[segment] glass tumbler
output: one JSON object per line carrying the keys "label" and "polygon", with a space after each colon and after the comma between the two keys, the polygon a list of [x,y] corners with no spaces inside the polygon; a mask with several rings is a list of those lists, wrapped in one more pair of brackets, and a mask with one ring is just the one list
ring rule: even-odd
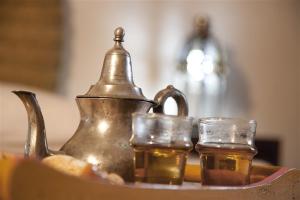
{"label": "glass tumbler", "polygon": [[257,152],[254,143],[254,139],[257,125],[255,120],[246,121],[246,120],[235,118],[205,118],[199,120],[198,124],[199,130],[199,140],[196,146],[196,150],[198,151],[200,156],[201,173],[202,185],[215,185],[232,186],[249,184],[250,178],[250,172],[252,160]]}
{"label": "glass tumbler", "polygon": [[130,140],[130,144],[134,149],[134,171],[135,181],[139,182],[180,185],[183,182],[185,166],[188,153],[192,148],[193,145],[191,141],[192,125],[192,118],[188,117],[175,116],[151,113],[143,114],[134,113],[132,123],[133,134]]}

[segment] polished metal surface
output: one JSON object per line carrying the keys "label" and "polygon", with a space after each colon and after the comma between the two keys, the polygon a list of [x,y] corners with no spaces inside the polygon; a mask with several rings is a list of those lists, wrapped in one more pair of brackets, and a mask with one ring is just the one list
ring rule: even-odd
{"label": "polished metal surface", "polygon": [[37,101],[34,93],[26,91],[13,91],[22,101],[26,109],[28,117],[28,124],[29,122],[27,140],[25,144],[24,153],[24,157],[27,157],[40,159],[49,155],[50,155],[47,144],[45,128],[44,121],[39,105]]}
{"label": "polished metal surface", "polygon": [[[178,115],[188,115],[188,107],[184,95],[172,86],[169,86],[157,94],[154,101],[146,99],[143,95],[140,88],[134,85],[132,74],[131,63],[129,53],[122,47],[121,42],[123,41],[124,31],[121,27],[115,30],[115,46],[106,54],[100,80],[94,85],[89,90],[85,95],[77,96],[76,100],[80,113],[81,120],[75,134],[66,142],[58,153],[64,153],[98,166],[101,169],[119,174],[127,181],[133,181],[133,151],[129,145],[129,140],[132,133],[132,120],[131,115],[136,112],[141,113],[146,113],[153,107],[155,112],[163,113],[163,106],[168,97],[174,98],[178,105]],[[43,119],[43,118],[34,94],[30,92],[22,91],[24,92],[15,92],[22,100],[27,110],[29,118],[29,131],[27,145],[31,150],[26,150],[26,155],[35,155],[36,158],[42,158],[51,154],[53,151],[48,150]],[[60,121],[59,114],[57,120]]]}
{"label": "polished metal surface", "polygon": [[125,33],[123,28],[120,27],[115,30],[114,35],[115,35],[114,39],[115,43],[114,47],[107,52],[104,60],[101,75],[99,81],[95,84],[91,86],[89,90],[86,94],[78,97],[101,97],[124,98],[130,99],[145,100],[150,101],[143,94],[141,89],[134,84],[130,54],[125,50],[122,44],[124,37]]}
{"label": "polished metal surface", "polygon": [[81,119],[79,126],[72,138],[60,149],[68,155],[70,155],[98,166],[99,168],[109,172],[116,172],[128,181],[133,181],[132,176],[133,178],[133,151],[129,145],[129,141],[131,134],[131,114],[134,112],[146,113],[154,105],[147,101],[142,101],[127,99],[101,98],[77,98],[76,100],[80,111]]}
{"label": "polished metal surface", "polygon": [[157,106],[153,108],[153,111],[159,113],[164,113],[164,105],[166,101],[169,97],[171,97],[176,101],[178,108],[178,116],[188,116],[188,106],[187,101],[185,97],[182,92],[175,88],[171,85],[168,86],[163,90],[157,93],[154,99],[155,102],[159,102]]}

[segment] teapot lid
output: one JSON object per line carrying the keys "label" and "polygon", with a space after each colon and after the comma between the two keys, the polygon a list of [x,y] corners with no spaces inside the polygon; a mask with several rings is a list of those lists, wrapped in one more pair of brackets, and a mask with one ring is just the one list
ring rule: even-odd
{"label": "teapot lid", "polygon": [[123,27],[117,27],[114,32],[114,39],[115,43],[113,48],[108,51],[105,56],[102,69],[100,78],[97,83],[91,86],[86,94],[77,96],[77,97],[82,98],[86,97],[87,98],[116,98],[135,99],[139,100],[152,101],[147,99],[143,94],[141,89],[134,84],[130,54],[124,49],[122,44],[124,37],[125,33]]}

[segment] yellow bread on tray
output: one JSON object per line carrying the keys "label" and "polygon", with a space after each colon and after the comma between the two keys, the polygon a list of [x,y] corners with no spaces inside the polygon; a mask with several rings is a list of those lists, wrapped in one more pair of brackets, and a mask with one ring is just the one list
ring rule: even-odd
{"label": "yellow bread on tray", "polygon": [[9,188],[11,177],[12,174],[14,169],[21,160],[18,156],[10,154],[0,152],[0,200],[6,200],[10,199],[9,196]]}
{"label": "yellow bread on tray", "polygon": [[191,164],[187,164],[185,168],[185,172],[184,179],[185,181],[194,182],[201,182],[201,176],[200,169],[200,165]]}
{"label": "yellow bread on tray", "polygon": [[79,160],[73,157],[65,155],[55,155],[44,158],[42,161],[42,163],[63,173],[74,176],[80,177],[84,177],[93,179],[98,180],[103,182],[107,182],[113,184],[124,184],[124,180],[118,175],[113,173],[107,173],[103,171],[99,170],[94,166],[84,161]]}
{"label": "yellow bread on tray", "polygon": [[96,175],[92,169],[92,165],[88,163],[74,158],[70,156],[64,155],[53,155],[55,156],[50,156],[43,159],[42,162],[44,164],[57,170],[67,174],[70,175],[82,177],[89,177],[93,178],[97,176]]}

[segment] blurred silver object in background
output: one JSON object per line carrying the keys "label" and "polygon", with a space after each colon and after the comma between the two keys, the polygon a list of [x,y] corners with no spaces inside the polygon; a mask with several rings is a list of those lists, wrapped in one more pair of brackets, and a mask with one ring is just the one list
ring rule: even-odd
{"label": "blurred silver object in background", "polygon": [[222,115],[223,109],[223,105],[222,100],[225,94],[226,86],[226,67],[224,64],[224,60],[222,56],[222,52],[216,39],[211,36],[210,31],[210,25],[208,19],[205,17],[197,17],[195,20],[195,29],[193,34],[187,41],[180,55],[175,84],[178,87],[184,92],[188,100],[190,108],[190,115],[194,117],[214,116],[218,116]]}

